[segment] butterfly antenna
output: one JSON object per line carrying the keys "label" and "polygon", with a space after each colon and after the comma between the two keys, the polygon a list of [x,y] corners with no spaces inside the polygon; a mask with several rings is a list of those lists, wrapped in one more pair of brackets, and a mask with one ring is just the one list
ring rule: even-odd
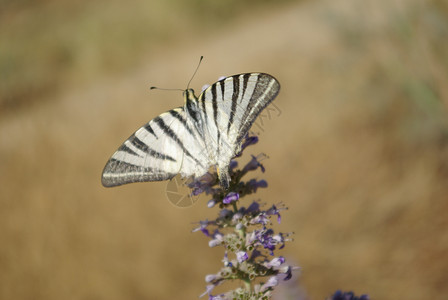
{"label": "butterfly antenna", "polygon": [[155,89],[159,90],[172,91],[182,91],[183,93],[183,90],[181,89],[165,88],[161,88],[153,86],[150,87],[151,90]]}
{"label": "butterfly antenna", "polygon": [[189,82],[188,81],[187,89],[188,89],[191,82],[198,70],[201,63],[203,59],[203,56],[201,56],[198,64]]}

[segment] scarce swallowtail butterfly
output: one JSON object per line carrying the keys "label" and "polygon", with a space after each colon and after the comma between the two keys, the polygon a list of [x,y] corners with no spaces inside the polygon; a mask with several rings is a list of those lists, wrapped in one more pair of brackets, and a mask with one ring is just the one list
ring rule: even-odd
{"label": "scarce swallowtail butterfly", "polygon": [[257,117],[264,108],[272,102],[279,92],[280,84],[273,76],[263,73],[244,73],[223,78],[207,88],[197,97],[192,89],[185,90],[183,94],[185,102],[183,106],[168,111],[158,116],[139,129],[125,141],[111,157],[104,168],[102,176],[102,183],[106,188],[136,182],[157,181],[168,180],[179,174],[183,177],[199,177],[205,174],[211,166],[216,166],[221,186],[227,190],[230,182],[229,168],[230,160],[240,152],[242,142]]}

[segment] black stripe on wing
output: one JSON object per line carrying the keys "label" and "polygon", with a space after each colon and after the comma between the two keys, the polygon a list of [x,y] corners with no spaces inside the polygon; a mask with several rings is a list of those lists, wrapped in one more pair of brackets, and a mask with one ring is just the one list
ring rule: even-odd
{"label": "black stripe on wing", "polygon": [[157,136],[152,128],[149,123],[147,124],[143,127],[143,128],[149,132],[151,134],[157,139],[158,139],[158,136]]}
{"label": "black stripe on wing", "polygon": [[222,86],[222,82],[218,82],[217,84],[216,82],[211,90],[212,92],[212,97],[211,102],[212,100],[213,114],[214,122],[217,129],[217,154],[219,157],[220,137],[221,133],[220,132],[220,128],[218,125],[218,118],[217,120],[218,112],[218,106],[217,108],[218,103],[217,94],[218,84]]}
{"label": "black stripe on wing", "polygon": [[107,162],[107,163],[104,169],[102,178],[102,182],[103,186],[108,187],[118,186],[124,184],[136,182],[159,181],[170,179],[178,174],[172,173],[168,173],[164,171],[149,167],[144,167],[125,162],[112,158]]}
{"label": "black stripe on wing", "polygon": [[233,124],[234,120],[234,118],[237,106],[237,102],[239,94],[239,78],[236,78],[232,77],[232,80],[233,88],[231,109],[229,119],[227,131],[227,134],[229,134],[230,129]]}
{"label": "black stripe on wing", "polygon": [[191,136],[195,137],[196,136],[192,128],[187,124],[187,120],[179,114],[179,112],[175,110],[170,110],[169,113],[181,123],[188,132],[189,132]]}
{"label": "black stripe on wing", "polygon": [[225,87],[225,79],[221,79],[223,80],[218,81],[221,88],[222,101],[224,101]]}
{"label": "black stripe on wing", "polygon": [[177,161],[172,157],[168,155],[159,152],[155,150],[150,148],[147,144],[142,141],[141,141],[134,133],[128,140],[133,146],[145,153],[154,158],[168,160],[175,162]]}
{"label": "black stripe on wing", "polygon": [[206,108],[205,97],[203,92],[201,95],[202,108],[201,106],[202,110],[202,111],[204,115],[205,126],[207,126],[208,122],[208,118]]}
{"label": "black stripe on wing", "polygon": [[132,155],[139,156],[141,156],[134,151],[128,147],[124,144],[121,144],[123,145],[119,147],[117,151],[122,151]]}
{"label": "black stripe on wing", "polygon": [[243,81],[242,94],[240,102],[241,104],[243,100],[245,95],[248,83],[249,77],[253,74],[251,73],[245,73],[247,74],[242,74],[243,76]]}
{"label": "black stripe on wing", "polygon": [[153,120],[159,127],[162,131],[174,141],[176,142],[186,155],[193,159],[197,164],[204,168],[203,164],[187,150],[182,142],[174,131],[168,126],[166,124],[160,115]]}

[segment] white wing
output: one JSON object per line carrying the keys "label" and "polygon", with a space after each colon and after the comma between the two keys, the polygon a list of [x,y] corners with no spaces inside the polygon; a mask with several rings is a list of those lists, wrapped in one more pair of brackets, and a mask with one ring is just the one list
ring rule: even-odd
{"label": "white wing", "polygon": [[217,82],[205,89],[198,99],[198,105],[201,109],[204,131],[204,139],[207,146],[207,150],[213,164],[217,164],[221,183],[224,187],[228,187],[230,179],[229,177],[228,168],[230,161],[240,150],[242,140],[246,135],[259,114],[278,94],[280,87],[279,83],[273,76],[263,73],[246,73],[227,77]]}
{"label": "white wing", "polygon": [[176,108],[160,115],[142,127],[126,140],[123,144],[112,156],[107,163],[103,171],[102,178],[102,184],[107,187],[115,186],[133,182],[158,181],[170,179],[179,173],[183,176],[189,176],[194,175],[199,176],[203,174],[208,170],[209,164],[205,154],[204,142],[197,132],[195,128],[187,118],[183,108]]}

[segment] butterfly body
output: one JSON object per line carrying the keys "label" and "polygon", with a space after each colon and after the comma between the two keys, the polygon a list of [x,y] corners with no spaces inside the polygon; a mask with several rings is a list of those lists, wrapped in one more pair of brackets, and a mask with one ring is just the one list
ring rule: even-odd
{"label": "butterfly body", "polygon": [[198,177],[206,173],[210,166],[217,166],[221,186],[228,188],[230,182],[229,169],[230,160],[240,152],[242,140],[259,114],[278,94],[280,86],[277,80],[270,75],[262,73],[246,73],[228,77],[218,81],[206,89],[197,98],[191,88],[184,91],[184,106],[169,111],[158,116],[143,126],[124,142],[122,146],[114,153],[105,166],[102,178],[102,184],[107,187],[115,186],[133,182],[156,181],[171,179],[179,173],[184,177],[194,176]]}

